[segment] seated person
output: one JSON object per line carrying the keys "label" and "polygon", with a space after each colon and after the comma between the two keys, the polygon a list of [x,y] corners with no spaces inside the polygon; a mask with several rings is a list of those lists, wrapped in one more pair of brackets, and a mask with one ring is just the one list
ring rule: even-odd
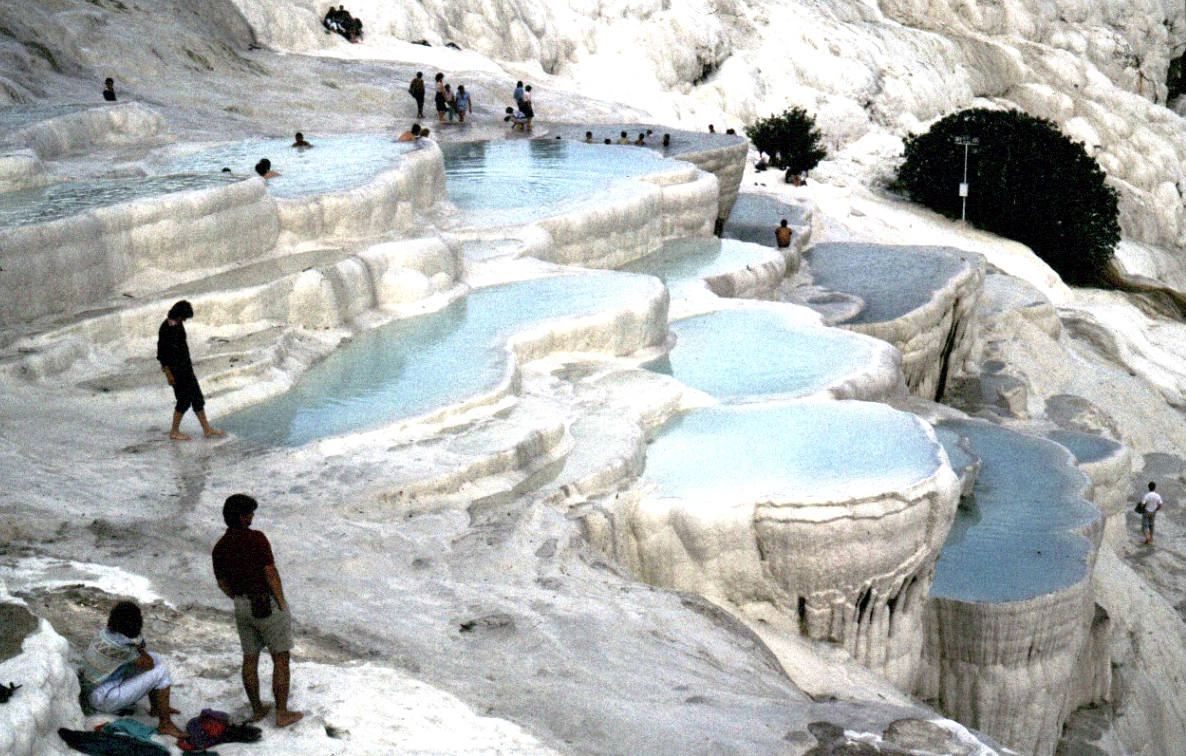
{"label": "seated person", "polygon": [[622,145],[628,145],[632,143],[628,136],[626,131],[621,131],[618,139],[616,143]]}
{"label": "seated person", "polygon": [[417,136],[416,139],[418,141],[426,139],[430,136],[430,128],[423,128]]}
{"label": "seated person", "polygon": [[611,139],[607,137],[604,140],[604,144],[607,145],[611,145],[612,143]]}
{"label": "seated person", "polygon": [[410,129],[399,136],[396,140],[398,142],[410,142],[415,140],[420,135],[422,130],[420,125],[417,123],[413,123]]}
{"label": "seated person", "polygon": [[508,106],[505,111],[504,122],[510,122],[512,130],[518,129],[522,131],[526,128],[527,118],[522,111],[516,110]]}
{"label": "seated person", "polygon": [[645,135],[642,133],[640,133],[637,140],[633,144],[637,146],[645,146],[646,144],[645,139]]}
{"label": "seated person", "polygon": [[294,148],[304,149],[307,148],[312,148],[314,145],[304,139],[303,133],[296,131],[294,144],[290,145]]}
{"label": "seated person", "polygon": [[116,101],[117,99],[114,89],[114,83],[112,78],[107,78],[105,81],[105,87],[103,91],[103,96],[105,101],[112,102]]}
{"label": "seated person", "polygon": [[593,134],[590,130],[585,133],[585,143],[593,143]]}
{"label": "seated person", "polygon": [[178,712],[170,707],[171,675],[158,655],[146,651],[146,644],[141,635],[143,620],[140,608],[133,602],[121,601],[112,608],[105,628],[94,637],[84,653],[81,674],[86,699],[95,710],[104,713],[117,713],[132,706],[147,695],[151,704],[150,715],[158,717],[160,733],[180,739],[187,736],[172,720],[172,715]]}
{"label": "seated person", "polygon": [[278,172],[271,170],[271,162],[266,158],[264,158],[259,161],[255,167],[256,173],[266,180],[281,176]]}
{"label": "seated person", "polygon": [[662,145],[665,149],[670,147],[671,137],[669,133],[665,133],[662,138]]}

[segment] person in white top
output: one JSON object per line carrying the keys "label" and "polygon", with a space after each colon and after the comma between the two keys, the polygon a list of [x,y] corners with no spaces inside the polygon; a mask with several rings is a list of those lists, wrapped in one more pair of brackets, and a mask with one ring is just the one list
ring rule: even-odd
{"label": "person in white top", "polygon": [[1145,537],[1143,544],[1152,545],[1154,530],[1155,515],[1163,506],[1162,496],[1155,492],[1156,486],[1154,482],[1149,482],[1148,491],[1142,498],[1140,502],[1142,506],[1142,531]]}

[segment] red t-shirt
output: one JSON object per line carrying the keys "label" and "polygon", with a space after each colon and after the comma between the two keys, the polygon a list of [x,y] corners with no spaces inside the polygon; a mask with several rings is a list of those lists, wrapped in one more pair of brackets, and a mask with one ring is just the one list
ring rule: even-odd
{"label": "red t-shirt", "polygon": [[216,579],[227,584],[233,596],[260,594],[267,594],[269,590],[263,568],[274,564],[274,558],[267,538],[262,532],[242,527],[228,528],[212,551],[213,568]]}

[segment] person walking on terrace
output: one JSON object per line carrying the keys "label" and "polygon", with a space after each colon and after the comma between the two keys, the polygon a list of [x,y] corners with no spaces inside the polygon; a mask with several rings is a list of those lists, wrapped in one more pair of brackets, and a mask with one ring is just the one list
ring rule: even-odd
{"label": "person walking on terrace", "polygon": [[425,82],[423,78],[423,72],[418,71],[409,86],[409,93],[413,98],[417,107],[417,113],[416,118],[424,118],[423,110],[425,95]]}
{"label": "person walking on terrace", "polygon": [[113,78],[105,78],[105,86],[103,92],[104,101],[113,102],[118,100],[114,88],[114,83]]}
{"label": "person walking on terrace", "polygon": [[435,86],[436,90],[434,98],[435,105],[438,116],[438,121],[444,122],[447,108],[447,104],[444,81],[444,74],[439,72],[435,76]]}
{"label": "person walking on terrace", "polygon": [[251,722],[262,720],[270,711],[260,698],[258,669],[260,653],[266,648],[270,653],[273,663],[272,689],[276,707],[276,725],[281,728],[291,725],[303,718],[303,713],[288,709],[290,674],[290,651],[293,644],[289,609],[268,539],[261,531],[249,529],[259,503],[246,494],[233,494],[224,501],[223,517],[227,530],[214,547],[212,553],[213,570],[219,589],[234,601],[234,615],[242,649],[242,680],[252,711]]}
{"label": "person walking on terrace", "polygon": [[1138,510],[1141,515],[1141,526],[1144,537],[1143,545],[1153,545],[1155,517],[1157,513],[1163,506],[1162,497],[1155,491],[1157,485],[1153,482],[1148,482],[1148,492],[1142,497],[1138,506]]}
{"label": "person walking on terrace", "polygon": [[775,229],[776,244],[779,249],[787,248],[791,245],[792,235],[792,230],[788,226],[788,220],[785,218],[781,220],[780,226]]}
{"label": "person walking on terrace", "polygon": [[160,656],[147,650],[147,645],[142,637],[143,617],[138,604],[122,600],[111,609],[106,625],[90,642],[83,654],[81,680],[86,699],[96,711],[113,714],[129,708],[147,695],[151,704],[150,714],[158,719],[160,733],[180,739],[187,735],[172,721],[172,715],[180,712],[170,707],[171,675]]}
{"label": "person walking on terrace", "polygon": [[193,317],[194,311],[189,301],[181,300],[173,305],[158,332],[157,359],[168,383],[172,387],[176,401],[169,438],[176,441],[187,441],[192,439],[180,431],[180,423],[185,412],[192,408],[207,438],[225,435],[224,431],[213,428],[207,420],[203,395],[195,375],[188,347],[184,321]]}

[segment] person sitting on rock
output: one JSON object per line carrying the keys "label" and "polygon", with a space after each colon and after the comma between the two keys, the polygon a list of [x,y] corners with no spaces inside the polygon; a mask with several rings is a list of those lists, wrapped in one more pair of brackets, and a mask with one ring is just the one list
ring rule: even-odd
{"label": "person sitting on rock", "polygon": [[520,111],[508,106],[505,111],[504,122],[510,122],[512,131],[515,130],[525,131],[527,120],[525,115]]}
{"label": "person sitting on rock", "polygon": [[788,226],[788,220],[784,218],[781,221],[780,226],[775,229],[776,242],[778,248],[789,248],[792,238],[792,231]]}
{"label": "person sitting on rock", "polygon": [[105,79],[105,87],[103,91],[103,96],[105,101],[112,102],[118,101],[114,89],[114,81],[110,77]]}
{"label": "person sitting on rock", "polygon": [[271,169],[271,163],[269,159],[263,158],[256,164],[255,169],[256,173],[266,180],[269,179],[279,177],[281,174]]}
{"label": "person sitting on rock", "polygon": [[594,141],[593,134],[590,130],[585,133],[585,143],[592,144]]}
{"label": "person sitting on rock", "polygon": [[671,136],[669,133],[665,133],[662,138],[662,142],[661,143],[663,148],[666,149],[670,147],[671,140]]}
{"label": "person sitting on rock", "polygon": [[421,126],[417,123],[413,123],[409,130],[400,135],[396,140],[398,142],[411,142],[416,140],[422,132]]}
{"label": "person sitting on rock", "polygon": [[296,132],[294,142],[290,147],[302,149],[312,148],[314,145],[306,140],[302,132]]}
{"label": "person sitting on rock", "polygon": [[628,136],[627,132],[624,130],[620,132],[620,137],[618,138],[616,143],[620,145],[628,145],[632,143]]}
{"label": "person sitting on rock", "polygon": [[140,608],[133,602],[121,601],[111,609],[106,625],[90,642],[84,653],[81,674],[86,699],[96,711],[114,714],[131,707],[147,695],[151,703],[150,715],[157,717],[160,733],[181,739],[187,736],[173,721],[172,715],[180,712],[170,707],[171,675],[159,656],[148,651],[142,636],[143,618]]}

